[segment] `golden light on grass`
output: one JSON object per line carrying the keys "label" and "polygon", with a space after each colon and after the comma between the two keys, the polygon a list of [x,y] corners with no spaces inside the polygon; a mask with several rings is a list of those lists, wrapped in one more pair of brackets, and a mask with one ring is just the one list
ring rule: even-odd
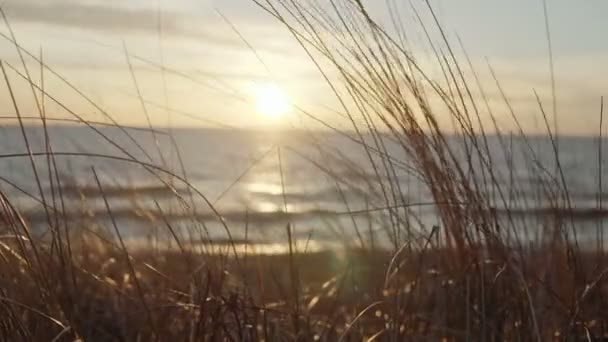
{"label": "golden light on grass", "polygon": [[263,83],[254,85],[254,95],[256,110],[258,113],[269,119],[275,119],[283,116],[289,112],[290,108],[290,104],[286,92],[274,83]]}

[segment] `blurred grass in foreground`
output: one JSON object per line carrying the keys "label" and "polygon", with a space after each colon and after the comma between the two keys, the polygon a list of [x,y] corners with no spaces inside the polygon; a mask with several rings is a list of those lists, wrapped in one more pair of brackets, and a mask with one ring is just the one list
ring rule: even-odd
{"label": "blurred grass in foreground", "polygon": [[[433,26],[443,38],[437,43],[428,38],[445,81],[443,85],[431,80],[408,49],[403,35],[391,35],[372,19],[360,1],[332,1],[329,8],[318,7],[316,2],[275,1],[259,2],[266,11],[285,24],[319,68],[343,105],[342,113],[352,124],[352,131],[340,133],[361,144],[375,173],[367,182],[376,183],[388,223],[382,228],[392,247],[381,250],[362,237],[360,248],[349,246],[331,251],[304,252],[293,243],[292,225],[286,225],[286,253],[272,256],[238,253],[235,240],[226,242],[223,253],[194,249],[165,222],[177,248],[172,250],[128,249],[95,169],[91,170],[117,238],[111,238],[83,229],[77,233],[67,229],[61,182],[55,166],[55,157],[83,156],[119,160],[144,168],[166,187],[174,190],[176,182],[187,186],[187,191],[173,191],[185,211],[191,210],[191,196],[203,199],[230,235],[230,229],[201,190],[189,185],[186,175],[169,172],[160,153],[161,164],[133,139],[148,159],[138,159],[47,92],[43,82],[31,81],[31,60],[39,65],[42,76],[46,72],[61,80],[94,106],[114,127],[121,127],[110,115],[35,56],[21,48],[13,35],[3,37],[16,47],[22,62],[20,69],[3,61],[2,68],[21,129],[24,125],[8,74],[28,83],[42,123],[46,127],[45,103],[50,100],[72,115],[74,122],[87,126],[124,154],[120,157],[57,152],[48,138],[45,151],[30,151],[26,133],[22,134],[28,153],[3,157],[30,157],[48,232],[44,238],[34,237],[27,222],[6,196],[1,197],[0,275],[0,339],[13,341],[148,340],[330,340],[508,340],[591,339],[605,336],[608,262],[603,249],[603,226],[597,225],[597,249],[579,247],[576,223],[560,164],[558,132],[553,131],[539,97],[538,105],[554,148],[554,163],[543,164],[529,147],[529,166],[538,175],[542,199],[550,204],[547,216],[538,224],[544,233],[534,241],[522,239],[520,233],[531,226],[506,210],[506,218],[499,218],[497,208],[512,208],[514,203],[497,180],[508,178],[512,170],[496,170],[487,143],[487,130],[497,133],[507,160],[511,152],[507,136],[502,133],[471,65],[461,64],[437,21]],[[429,228],[420,222],[396,176],[396,169],[406,169],[425,183],[432,195],[440,224]],[[448,131],[439,123],[438,112],[452,119],[460,144],[447,143]],[[399,145],[411,163],[396,159],[387,152],[385,138]],[[45,193],[39,183],[42,176],[51,179],[51,194]],[[44,161],[49,174],[39,174],[36,164]],[[519,192],[524,185],[513,183],[508,191]],[[193,216],[192,220],[202,237],[204,228]],[[509,109],[508,98],[497,80],[497,85]],[[339,83],[327,76],[329,72],[338,74]],[[472,95],[473,88],[482,95],[480,100]],[[525,131],[519,126],[518,135],[525,139]],[[600,139],[598,158],[603,158]],[[603,210],[600,195],[597,210]],[[302,115],[315,116],[298,108]],[[510,112],[517,125],[517,113]]]}

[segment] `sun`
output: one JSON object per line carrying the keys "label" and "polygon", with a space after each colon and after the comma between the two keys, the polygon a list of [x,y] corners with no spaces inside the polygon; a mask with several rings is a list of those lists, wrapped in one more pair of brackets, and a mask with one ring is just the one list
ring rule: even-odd
{"label": "sun", "polygon": [[287,96],[283,89],[272,83],[264,83],[254,85],[254,98],[257,112],[262,115],[268,118],[278,118],[284,116],[290,109],[290,104]]}

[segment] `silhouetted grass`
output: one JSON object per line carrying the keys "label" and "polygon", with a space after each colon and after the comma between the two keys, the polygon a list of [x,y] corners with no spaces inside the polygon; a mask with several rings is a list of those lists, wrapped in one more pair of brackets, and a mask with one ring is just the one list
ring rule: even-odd
{"label": "silhouetted grass", "polygon": [[[287,146],[272,147],[279,160],[284,210],[271,214],[285,221],[285,253],[275,255],[250,253],[255,243],[248,241],[249,225],[259,215],[245,211],[235,220],[245,224],[245,240],[234,239],[225,214],[214,206],[226,192],[213,201],[189,182],[182,163],[179,173],[168,168],[157,138],[169,134],[151,125],[142,93],[137,93],[149,126],[143,130],[153,135],[161,165],[123,125],[36,56],[20,47],[13,32],[3,37],[19,51],[21,68],[0,61],[27,152],[1,155],[0,159],[29,158],[37,187],[36,195],[20,189],[40,204],[40,213],[22,213],[0,192],[0,339],[13,341],[250,340],[398,341],[405,340],[503,340],[598,339],[606,336],[606,321],[608,261],[603,250],[603,225],[597,224],[597,246],[581,247],[576,235],[582,218],[596,219],[605,215],[600,165],[597,209],[575,210],[559,159],[559,132],[554,132],[539,97],[535,96],[551,142],[554,163],[542,162],[522,128],[503,88],[489,67],[517,129],[516,136],[524,142],[525,165],[515,164],[513,134],[504,135],[465,51],[466,65],[461,63],[430,5],[425,9],[435,21],[431,27],[420,21],[442,74],[440,83],[427,73],[409,49],[402,24],[394,17],[395,34],[377,24],[360,1],[331,1],[323,8],[316,2],[269,0],[257,4],[285,25],[318,68],[342,106],[339,113],[352,125],[349,131],[340,131],[325,121],[321,124],[361,146],[370,168],[358,166],[309,132],[309,138],[324,160],[316,161]],[[282,153],[293,153],[310,162],[333,180],[344,206],[356,233],[356,247],[348,242],[334,250],[312,251],[294,239],[283,171]],[[91,168],[94,184],[71,184],[58,173],[55,158],[85,158],[109,160],[141,167],[159,183],[140,190],[105,186]],[[162,224],[173,248],[158,248],[157,242],[136,246],[124,239],[119,219],[141,214],[112,207],[111,197],[128,196],[145,201],[154,194],[176,198],[178,208],[166,208],[157,202],[144,212],[150,220]],[[44,103],[51,101],[73,117],[66,119],[85,126],[114,148],[118,155],[57,151],[48,134]],[[108,119],[110,124],[87,121],[31,77],[31,62],[68,86]],[[14,96],[11,81],[14,77],[29,84],[45,133],[45,151],[32,151],[25,130],[25,119]],[[82,213],[92,220],[110,219],[109,232],[92,226],[72,229],[76,212],[65,207],[65,199],[75,195],[103,200],[103,211]],[[358,186],[336,173],[332,165],[346,165],[366,187],[368,207],[362,211],[350,205],[343,189]],[[521,199],[529,186],[513,177],[514,169],[530,169],[540,190],[536,204]],[[404,174],[423,183],[433,198],[429,203],[416,202],[399,176]],[[142,161],[98,128],[101,124],[115,127],[146,157]],[[206,223],[213,218],[228,235],[228,241],[211,241]],[[429,205],[436,210],[437,224],[427,225],[416,210]],[[497,137],[501,156],[490,155],[489,137]],[[192,221],[186,233],[172,225],[176,218]],[[124,49],[136,89],[137,81],[128,51]],[[507,169],[496,169],[497,157],[509,161]],[[296,106],[298,113],[320,122],[314,114]],[[400,147],[400,158],[387,149],[389,143]],[[32,222],[44,226],[44,234],[34,233]],[[357,216],[368,217],[369,227],[363,227]],[[597,155],[602,165],[601,132]],[[50,189],[43,189],[41,178],[50,181]],[[432,40],[431,29],[440,35],[439,41]],[[43,161],[48,174],[37,171]],[[529,231],[541,231],[531,240]],[[445,127],[446,115],[454,126]],[[537,220],[522,219],[534,213]],[[241,180],[241,174],[226,191]],[[308,213],[320,217],[324,211]],[[161,65],[162,73],[172,71]]]}

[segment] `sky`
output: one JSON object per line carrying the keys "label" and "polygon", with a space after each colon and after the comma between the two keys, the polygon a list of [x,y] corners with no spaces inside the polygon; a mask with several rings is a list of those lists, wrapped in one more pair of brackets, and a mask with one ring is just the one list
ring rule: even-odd
{"label": "sky", "polygon": [[[332,112],[341,108],[314,65],[282,25],[249,0],[5,0],[2,5],[19,42],[32,53],[42,54],[45,63],[68,80],[120,123],[127,125],[147,125],[147,116],[155,126],[214,126],[248,128],[307,124],[294,112],[279,119],[266,117],[256,111],[253,95],[257,86],[272,78],[293,102],[340,128],[349,128],[349,123]],[[549,106],[551,102],[549,57],[542,0],[464,0],[460,1],[434,0],[432,4],[450,39],[460,37],[480,76],[492,104],[506,128],[510,125],[507,113],[488,71],[486,59],[493,66],[525,129],[532,132],[539,130],[538,107],[534,101],[533,88]],[[564,0],[547,0],[554,59],[559,126],[562,133],[592,135],[598,132],[600,100],[608,88],[608,40],[604,37],[608,24],[604,17],[608,10],[608,2],[601,0],[574,1]],[[46,71],[44,78],[46,91],[83,117],[92,120],[105,120],[99,111]],[[395,1],[400,4],[398,13],[411,35],[415,52],[423,59],[430,52],[408,1]],[[20,78],[8,70],[22,112],[36,112],[31,93]],[[368,0],[365,4],[379,24],[390,24],[386,2]],[[9,42],[3,39],[0,43],[0,59],[13,66],[19,67],[19,57]],[[48,115],[61,118],[71,116],[63,109],[48,100]],[[422,0],[411,0],[412,4],[430,25],[430,18]],[[3,104],[9,104],[8,89],[3,85],[0,98]],[[15,115],[10,106],[3,105],[3,116]],[[138,89],[145,102],[145,111],[139,99]],[[163,65],[171,71],[161,72],[158,65]],[[3,24],[0,32],[8,33]],[[128,61],[124,50],[132,56]],[[135,77],[130,73],[130,61]]]}

